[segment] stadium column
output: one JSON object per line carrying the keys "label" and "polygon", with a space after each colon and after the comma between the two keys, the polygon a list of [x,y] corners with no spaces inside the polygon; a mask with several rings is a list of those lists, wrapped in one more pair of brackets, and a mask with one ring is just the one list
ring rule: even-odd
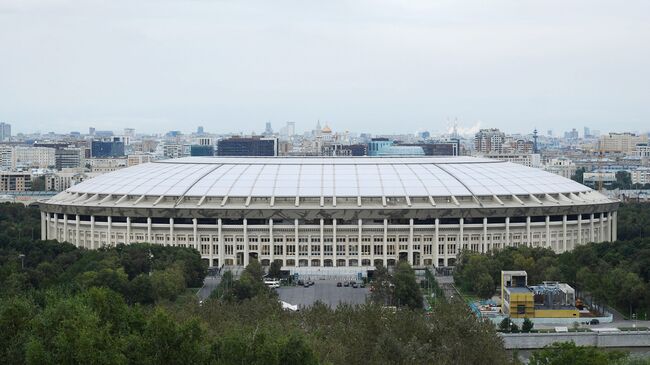
{"label": "stadium column", "polygon": [[96,216],[92,215],[90,217],[90,247],[94,247],[95,241],[95,236],[94,232],[95,228],[95,217]]}
{"label": "stadium column", "polygon": [[590,242],[594,242],[595,241],[594,237],[595,235],[594,228],[595,230],[594,223],[594,215],[593,212],[590,216]]}
{"label": "stadium column", "polygon": [[147,217],[147,239],[148,243],[151,243],[152,241],[152,221],[151,217]]}
{"label": "stadium column", "polygon": [[324,266],[324,219],[320,219],[320,266]]}
{"label": "stadium column", "polygon": [[[107,219],[107,240],[106,242],[107,246],[111,246],[112,240],[112,236],[111,238],[112,232],[112,216],[108,216]],[[96,248],[98,247],[94,247],[92,248]]]}
{"label": "stadium column", "polygon": [[[213,263],[214,255],[214,251],[213,240],[212,239],[213,235],[211,234],[209,235],[208,236],[208,263],[210,267],[214,266]],[[202,258],[204,254],[200,251]],[[218,234],[220,237],[219,232],[219,227],[218,230]],[[219,236],[218,239],[220,238]]]}
{"label": "stadium column", "polygon": [[131,223],[131,219],[130,217],[126,217],[126,229],[125,240],[125,244],[128,245],[130,244]]}
{"label": "stadium column", "polygon": [[59,239],[59,228],[58,213],[54,213],[54,226],[55,230],[54,239],[58,241]]}
{"label": "stadium column", "polygon": [[616,241],[617,239],[617,213],[615,210],[612,214],[612,241]]}
{"label": "stadium column", "polygon": [[582,214],[578,214],[578,245],[581,245],[582,243]]}
{"label": "stadium column", "polygon": [[550,225],[550,216],[547,215],[545,218],[546,239],[546,248],[550,248],[551,250],[553,249],[551,245]]}
{"label": "stadium column", "polygon": [[[435,218],[435,227],[434,234],[435,246],[436,250],[438,249],[439,241],[439,218]],[[443,265],[446,267],[448,263],[447,258],[447,243],[446,238],[443,244]],[[438,262],[433,262],[436,267],[438,266]],[[421,242],[422,245],[424,245],[424,242]]]}
{"label": "stadium column", "polygon": [[300,248],[299,235],[299,220],[295,218],[294,223],[294,235],[295,253],[294,251],[295,257],[295,267],[299,267],[299,252]]}
{"label": "stadium column", "polygon": [[274,257],[275,251],[274,253],[275,244],[273,234],[273,219],[269,219],[269,250],[270,258],[269,262],[271,263],[274,261]]}
{"label": "stadium column", "polygon": [[243,220],[243,225],[244,231],[243,229],[244,237],[244,254],[243,261],[245,267],[249,264],[249,248],[248,237],[247,224],[247,220],[245,217]]}
{"label": "stadium column", "polygon": [[532,245],[531,226],[531,218],[532,217],[528,216],[526,218],[526,230],[527,238],[526,242],[528,247],[531,247]]}
{"label": "stadium column", "polygon": [[333,257],[332,262],[334,267],[338,266],[337,265],[337,244],[338,246],[337,239],[337,220],[333,218],[332,225],[332,243]]}
{"label": "stadium column", "polygon": [[[76,219],[75,224],[76,222],[75,239],[75,244],[78,248],[80,244],[80,215],[78,214],[76,214]],[[67,217],[66,220],[67,222]]]}
{"label": "stadium column", "polygon": [[171,217],[169,219],[169,241],[165,244],[169,245],[173,245],[175,241],[174,236],[174,219],[175,218]]}
{"label": "stadium column", "polygon": [[218,248],[219,266],[222,267],[225,263],[225,244],[223,236],[222,225],[222,220],[220,217],[217,221],[218,225]]}
{"label": "stadium column", "polygon": [[599,215],[599,241],[601,242],[605,241],[604,236],[604,215],[605,214],[601,213]]}
{"label": "stadium column", "polygon": [[389,266],[388,265],[388,257],[387,250],[388,242],[387,244],[388,224],[388,220],[384,218],[383,226],[384,224],[383,231],[383,262],[385,267]]}
{"label": "stadium column", "polygon": [[[408,261],[410,265],[414,265],[413,254],[413,248],[414,228],[414,221],[411,217],[411,219],[409,219],[409,228],[408,249]],[[400,245],[399,241],[397,244]]]}
{"label": "stadium column", "polygon": [[484,253],[487,251],[486,247],[488,246],[487,237],[487,217],[484,217],[483,220],[483,243],[481,248],[481,252]]}
{"label": "stadium column", "polygon": [[47,238],[47,220],[48,216],[45,212],[41,212],[41,240],[46,240]]}
{"label": "stadium column", "polygon": [[358,266],[362,266],[362,219],[358,219],[358,239],[357,244]]}
{"label": "stadium column", "polygon": [[[68,240],[68,216],[69,215],[65,214],[63,216],[63,241],[67,242]],[[75,240],[75,242],[75,247],[77,244]]]}
{"label": "stadium column", "polygon": [[193,239],[194,245],[193,245],[195,250],[199,251],[198,236],[198,223],[197,218],[192,218],[193,230]]}
{"label": "stadium column", "polygon": [[510,217],[506,217],[505,220],[505,226],[506,230],[505,235],[505,247],[509,247],[510,245]]}
{"label": "stadium column", "polygon": [[459,232],[460,250],[461,252],[464,248],[464,218],[461,217],[459,220]]}
{"label": "stadium column", "polygon": [[565,215],[563,215],[562,222],[562,251],[560,252],[565,252],[567,249],[567,216]]}
{"label": "stadium column", "polygon": [[612,212],[607,212],[607,241],[610,242],[611,242],[612,238]]}

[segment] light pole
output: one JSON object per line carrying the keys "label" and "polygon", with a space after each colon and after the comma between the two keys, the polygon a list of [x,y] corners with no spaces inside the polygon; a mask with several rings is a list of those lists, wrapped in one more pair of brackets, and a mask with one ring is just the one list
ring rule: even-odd
{"label": "light pole", "polygon": [[19,256],[17,257],[21,259],[21,267],[23,271],[24,269],[24,261],[25,255],[21,253],[22,254],[17,255]]}

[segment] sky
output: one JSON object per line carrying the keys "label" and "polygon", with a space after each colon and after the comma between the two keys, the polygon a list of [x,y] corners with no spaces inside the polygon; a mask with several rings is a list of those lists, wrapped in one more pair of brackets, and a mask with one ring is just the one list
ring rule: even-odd
{"label": "sky", "polygon": [[644,132],[650,130],[650,1],[644,0],[435,0],[231,0],[0,0],[0,121],[11,122],[13,132],[86,131],[90,125],[102,131],[136,127],[136,132],[193,131],[199,125],[213,133],[262,131],[267,121],[277,130],[288,121],[295,121],[297,131],[312,129],[318,119],[334,130],[381,133],[445,132],[457,118],[460,128],[497,127],[509,132],[530,132],[533,128],[558,134],[570,128]]}

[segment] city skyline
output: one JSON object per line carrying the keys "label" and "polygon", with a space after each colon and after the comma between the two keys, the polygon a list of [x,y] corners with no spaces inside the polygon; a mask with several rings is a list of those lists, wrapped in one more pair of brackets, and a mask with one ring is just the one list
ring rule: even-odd
{"label": "city skyline", "polygon": [[437,134],[450,128],[445,121],[457,118],[463,126],[495,127],[516,132],[552,129],[558,133],[567,128],[589,126],[605,133],[612,129],[644,132],[650,114],[648,80],[650,4],[640,1],[621,3],[605,1],[548,2],[522,5],[507,1],[492,2],[489,8],[473,1],[453,2],[337,2],[317,5],[301,3],[230,2],[140,1],[137,5],[120,2],[99,3],[74,0],[38,1],[7,0],[0,3],[0,35],[0,45],[6,52],[0,63],[0,120],[13,124],[14,133],[83,130],[91,125],[99,129],[175,130],[184,125],[201,125],[216,133],[231,131],[234,124],[241,132],[260,131],[268,120],[277,126],[291,120],[307,130],[318,120],[329,121],[340,130],[375,131],[379,134],[428,130]]}

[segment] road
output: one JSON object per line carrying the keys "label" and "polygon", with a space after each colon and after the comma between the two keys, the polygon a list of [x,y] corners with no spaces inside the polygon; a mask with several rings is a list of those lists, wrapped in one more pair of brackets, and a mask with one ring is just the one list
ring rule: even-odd
{"label": "road", "polygon": [[198,296],[200,301],[203,301],[208,298],[212,291],[216,289],[219,284],[221,280],[221,276],[207,276],[204,280],[204,284],[202,288],[197,292],[197,296]]}

